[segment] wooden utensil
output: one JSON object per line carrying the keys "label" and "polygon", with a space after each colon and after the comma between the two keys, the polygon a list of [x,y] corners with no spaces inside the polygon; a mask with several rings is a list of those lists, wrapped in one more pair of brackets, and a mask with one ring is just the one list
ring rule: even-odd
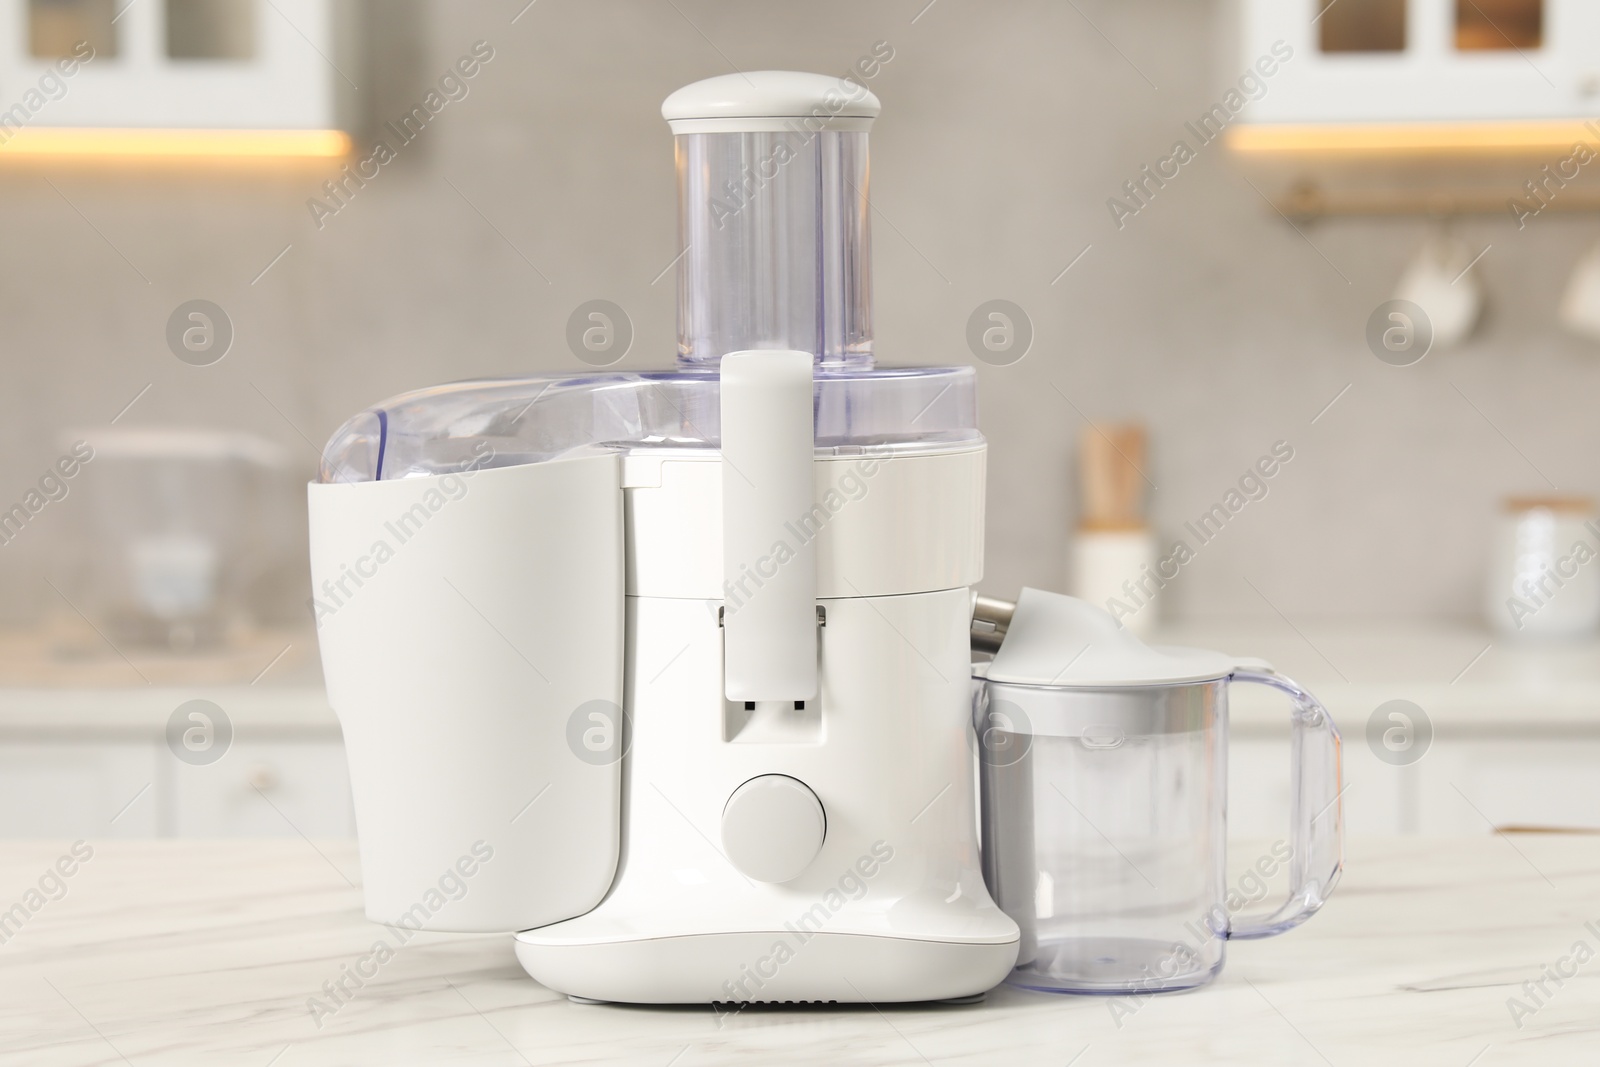
{"label": "wooden utensil", "polygon": [[1080,480],[1083,508],[1080,527],[1089,530],[1122,530],[1143,528],[1143,469],[1146,452],[1146,432],[1141,423],[1093,424],[1085,426],[1080,436]]}

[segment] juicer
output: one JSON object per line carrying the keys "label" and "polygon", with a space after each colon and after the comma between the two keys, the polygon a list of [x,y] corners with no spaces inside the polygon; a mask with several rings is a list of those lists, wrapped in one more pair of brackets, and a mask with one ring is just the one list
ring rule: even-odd
{"label": "juicer", "polygon": [[309,495],[314,602],[328,690],[348,747],[368,916],[407,929],[514,932],[517,957],[533,978],[576,999],[646,1003],[893,1002],[969,997],[999,984],[1016,962],[1020,931],[986,890],[977,846],[970,672],[974,585],[982,575],[986,444],[978,429],[972,367],[887,368],[875,364],[871,304],[868,131],[880,104],[860,82],[789,72],[753,72],[703,80],[673,93],[662,107],[675,139],[680,235],[677,367],[464,382],[403,394],[354,417],[333,436]]}

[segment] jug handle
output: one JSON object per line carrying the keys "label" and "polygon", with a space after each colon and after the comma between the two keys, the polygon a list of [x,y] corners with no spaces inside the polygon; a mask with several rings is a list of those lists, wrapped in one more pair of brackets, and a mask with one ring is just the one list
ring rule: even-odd
{"label": "jug handle", "polygon": [[1279,690],[1293,699],[1291,742],[1291,793],[1292,853],[1289,863],[1291,890],[1289,898],[1273,913],[1252,922],[1231,922],[1226,935],[1229,939],[1255,939],[1275,936],[1299,925],[1320,909],[1337,882],[1342,870],[1342,779],[1341,736],[1329,712],[1311,693],[1261,661],[1242,662],[1229,677],[1230,682],[1257,683]]}

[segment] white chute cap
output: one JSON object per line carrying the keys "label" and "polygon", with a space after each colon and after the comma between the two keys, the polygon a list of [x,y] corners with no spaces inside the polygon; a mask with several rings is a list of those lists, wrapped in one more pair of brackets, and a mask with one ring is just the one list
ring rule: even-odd
{"label": "white chute cap", "polygon": [[864,132],[881,110],[878,98],[861,83],[834,76],[786,71],[756,71],[718,76],[684,86],[665,99],[661,111],[674,133],[825,131]]}
{"label": "white chute cap", "polygon": [[987,671],[989,681],[1040,686],[1102,688],[1180,684],[1222,679],[1246,663],[1219,652],[1188,648],[1147,646],[1104,610],[1074,597],[1024,588],[1003,641]]}

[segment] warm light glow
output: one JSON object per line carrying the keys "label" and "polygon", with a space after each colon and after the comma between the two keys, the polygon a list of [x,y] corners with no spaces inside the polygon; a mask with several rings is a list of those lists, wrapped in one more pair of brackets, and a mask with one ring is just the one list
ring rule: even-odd
{"label": "warm light glow", "polygon": [[351,149],[349,134],[336,130],[154,129],[25,127],[20,130],[0,129],[0,162],[9,156],[94,157],[131,157],[179,159],[223,158],[325,158],[346,155]]}
{"label": "warm light glow", "polygon": [[1254,125],[1244,124],[1229,128],[1226,135],[1230,149],[1250,153],[1303,153],[1392,154],[1457,152],[1474,153],[1519,153],[1570,150],[1575,143],[1600,143],[1600,128],[1578,120],[1528,120],[1495,122],[1372,123],[1352,124],[1323,123]]}

